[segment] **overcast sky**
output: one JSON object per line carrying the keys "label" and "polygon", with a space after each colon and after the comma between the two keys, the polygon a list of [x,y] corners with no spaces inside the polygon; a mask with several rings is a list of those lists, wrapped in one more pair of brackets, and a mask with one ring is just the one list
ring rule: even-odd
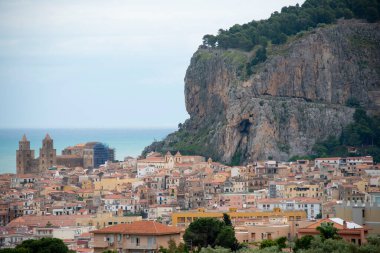
{"label": "overcast sky", "polygon": [[94,0],[82,1],[75,0],[55,1],[0,0],[0,128],[52,128],[56,127],[97,128],[175,127],[188,117],[184,101],[184,75],[192,55],[201,43],[204,34],[216,34],[219,28],[226,29],[237,23],[242,24],[250,21],[268,18],[272,12],[279,11],[281,7],[304,2],[293,0],[228,0],[194,0],[188,1],[172,0],[98,1]]}

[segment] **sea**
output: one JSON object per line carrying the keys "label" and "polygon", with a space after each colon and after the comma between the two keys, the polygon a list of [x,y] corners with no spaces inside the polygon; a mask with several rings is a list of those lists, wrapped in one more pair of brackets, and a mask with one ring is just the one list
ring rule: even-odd
{"label": "sea", "polygon": [[65,148],[76,144],[94,141],[102,142],[111,148],[115,148],[115,159],[124,161],[124,157],[129,156],[136,157],[140,155],[144,148],[154,141],[160,141],[176,129],[164,128],[157,129],[0,129],[0,174],[5,173],[16,173],[16,151],[18,148],[18,143],[24,133],[30,142],[31,148],[35,150],[35,157],[38,157],[40,147],[41,149],[43,137],[48,133],[54,141],[54,147],[57,151],[57,155],[61,154],[61,151]]}

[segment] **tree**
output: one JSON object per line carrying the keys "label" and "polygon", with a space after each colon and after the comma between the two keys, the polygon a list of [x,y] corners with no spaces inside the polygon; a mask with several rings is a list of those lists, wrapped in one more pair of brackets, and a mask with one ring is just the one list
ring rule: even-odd
{"label": "tree", "polygon": [[276,239],[275,238],[275,242],[278,247],[281,252],[283,248],[286,248],[286,244],[287,238],[285,237],[280,237]]}
{"label": "tree", "polygon": [[183,237],[187,245],[191,245],[192,247],[196,247],[200,248],[210,246],[214,247],[216,245],[215,242],[218,235],[221,230],[225,225],[224,222],[214,218],[199,218],[190,224],[188,228],[187,228]]}
{"label": "tree", "polygon": [[316,228],[320,233],[321,236],[323,240],[328,239],[337,239],[339,238],[338,234],[338,230],[335,226],[334,228],[334,223],[330,222],[322,222],[321,225]]}
{"label": "tree", "polygon": [[218,247],[213,248],[209,246],[206,248],[202,248],[200,252],[201,253],[231,253],[231,250],[229,249],[217,246]]}
{"label": "tree", "polygon": [[159,252],[164,253],[187,253],[188,251],[188,250],[185,244],[181,243],[178,244],[178,247],[173,239],[172,240],[171,238],[168,242],[168,248],[163,248],[165,247],[160,246]]}
{"label": "tree", "polygon": [[218,234],[218,235],[215,241],[215,244],[222,247],[228,248],[234,251],[235,251],[239,248],[239,244],[235,236],[235,232],[232,226],[224,226]]}
{"label": "tree", "polygon": [[354,244],[347,242],[344,240],[340,240],[332,239],[322,240],[322,238],[317,236],[311,242],[310,248],[305,250],[300,251],[303,253],[324,253],[328,252],[343,253],[357,253],[358,251],[358,247]]}
{"label": "tree", "polygon": [[223,213],[223,220],[226,226],[232,226],[232,223],[230,217],[227,213]]}
{"label": "tree", "polygon": [[295,241],[295,244],[294,251],[297,252],[300,250],[305,249],[309,249],[311,244],[312,240],[314,240],[314,237],[310,235],[306,235],[299,238],[298,237]]}
{"label": "tree", "polygon": [[0,249],[0,253],[29,253],[29,251],[27,249],[23,248],[19,249],[13,248],[7,248],[5,249]]}
{"label": "tree", "polygon": [[266,248],[269,247],[277,246],[277,243],[274,241],[270,239],[266,239],[266,240],[261,241],[260,245],[260,249]]}
{"label": "tree", "polygon": [[228,215],[225,217],[226,221],[221,221],[215,218],[200,218],[191,223],[188,228],[187,228],[183,237],[186,244],[199,249],[203,247],[212,246],[210,247],[220,246],[227,247],[233,250],[237,250],[240,246],[235,236],[234,228],[232,226],[228,226],[225,222],[230,223]]}
{"label": "tree", "polygon": [[43,239],[35,240],[31,240],[33,239],[23,241],[20,245],[16,246],[16,250],[20,250],[18,251],[14,251],[17,252],[21,252],[24,250],[29,253],[42,253],[40,252],[47,253],[68,253],[69,251],[67,247],[63,242],[62,240],[55,238],[41,238]]}

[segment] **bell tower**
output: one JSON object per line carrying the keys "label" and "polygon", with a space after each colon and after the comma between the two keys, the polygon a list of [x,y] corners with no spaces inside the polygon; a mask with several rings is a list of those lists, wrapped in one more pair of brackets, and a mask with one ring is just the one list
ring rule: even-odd
{"label": "bell tower", "polygon": [[30,141],[28,141],[25,134],[24,134],[22,138],[19,142],[19,148],[16,152],[16,165],[17,173],[18,175],[23,174],[27,174],[32,172],[32,162],[34,159],[34,150],[30,150]]}
{"label": "bell tower", "polygon": [[50,134],[46,134],[46,135],[42,142],[42,148],[40,148],[39,167],[39,171],[42,172],[50,168],[54,165],[56,165],[56,149],[54,149],[53,144],[53,139],[48,135]]}

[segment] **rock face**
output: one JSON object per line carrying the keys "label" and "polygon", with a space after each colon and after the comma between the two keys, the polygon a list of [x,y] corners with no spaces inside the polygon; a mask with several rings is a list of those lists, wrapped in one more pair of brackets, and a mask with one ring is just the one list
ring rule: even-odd
{"label": "rock face", "polygon": [[309,154],[315,142],[326,138],[330,135],[339,135],[343,127],[351,122],[354,109],[346,106],[348,99],[355,99],[371,113],[380,113],[380,23],[369,24],[355,19],[317,29],[298,36],[285,45],[269,48],[268,60],[254,67],[253,74],[248,78],[244,76],[244,66],[251,55],[235,50],[199,49],[193,56],[185,78],[185,87],[186,107],[190,117],[178,131],[168,136],[164,141],[152,144],[145,151],[158,150],[162,151],[178,149],[213,157],[224,162],[247,162],[270,157],[280,160],[287,160],[290,156]]}

